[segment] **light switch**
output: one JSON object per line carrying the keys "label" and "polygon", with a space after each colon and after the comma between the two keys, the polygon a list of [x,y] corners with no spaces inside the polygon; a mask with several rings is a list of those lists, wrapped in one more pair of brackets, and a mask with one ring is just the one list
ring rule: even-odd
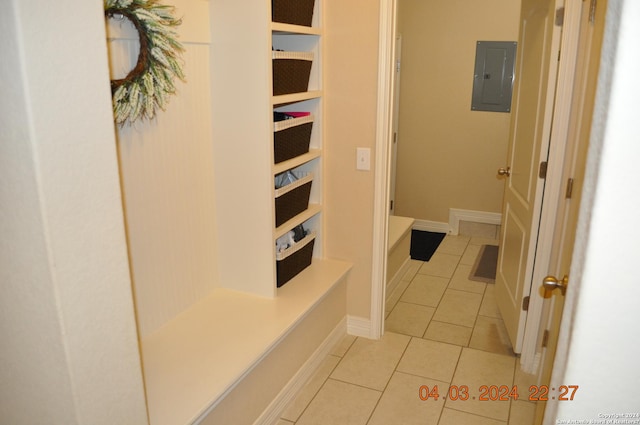
{"label": "light switch", "polygon": [[356,170],[363,170],[367,171],[371,169],[370,156],[371,151],[370,148],[357,148],[357,157]]}

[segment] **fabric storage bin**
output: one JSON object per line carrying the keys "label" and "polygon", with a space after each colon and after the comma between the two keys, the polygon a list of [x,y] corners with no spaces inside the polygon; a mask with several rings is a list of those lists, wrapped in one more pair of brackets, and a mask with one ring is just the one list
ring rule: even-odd
{"label": "fabric storage bin", "polygon": [[310,139],[313,125],[313,115],[307,116],[275,122],[274,125],[274,163],[279,163],[284,161],[304,154],[309,152]]}
{"label": "fabric storage bin", "polygon": [[276,253],[276,265],[277,287],[280,287],[286,283],[311,264],[314,244],[316,235],[315,232],[311,232],[293,246],[280,253]]}
{"label": "fabric storage bin", "polygon": [[311,68],[314,57],[313,52],[272,51],[273,96],[295,93],[306,92],[308,88]]}
{"label": "fabric storage bin", "polygon": [[275,190],[275,226],[278,227],[301,212],[305,211],[308,207],[313,175],[310,173],[290,184]]}
{"label": "fabric storage bin", "polygon": [[306,26],[310,27],[312,25],[312,21],[314,8],[314,0],[272,0],[272,21],[275,22]]}

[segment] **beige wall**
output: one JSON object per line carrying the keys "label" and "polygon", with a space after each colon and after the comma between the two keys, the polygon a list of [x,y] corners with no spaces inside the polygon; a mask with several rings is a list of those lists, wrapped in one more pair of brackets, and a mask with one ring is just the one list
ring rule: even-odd
{"label": "beige wall", "polygon": [[397,182],[396,189],[396,214],[435,222],[448,222],[449,208],[454,208],[490,212],[501,212],[503,181],[496,178],[496,170],[505,165],[510,117],[509,113],[470,111],[476,42],[480,40],[493,41],[517,41],[519,14],[519,2],[511,0],[399,0],[398,32],[402,34],[402,59]]}
{"label": "beige wall", "polygon": [[371,161],[374,165],[376,117],[379,4],[365,0],[344,0],[340,1],[325,1],[325,60],[326,138],[325,168],[326,200],[326,257],[344,259],[354,263],[349,279],[347,310],[349,315],[366,318],[370,315],[374,181],[374,171],[356,171],[356,147],[369,147],[372,151]]}

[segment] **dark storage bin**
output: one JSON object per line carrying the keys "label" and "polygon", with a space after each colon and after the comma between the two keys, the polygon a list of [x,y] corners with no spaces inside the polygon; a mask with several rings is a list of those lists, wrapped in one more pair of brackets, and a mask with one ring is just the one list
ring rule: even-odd
{"label": "dark storage bin", "polygon": [[285,120],[274,123],[274,163],[279,163],[304,154],[309,152],[309,148],[313,122],[313,115]]}
{"label": "dark storage bin", "polygon": [[293,246],[281,253],[276,254],[276,263],[277,287],[280,287],[286,283],[311,264],[314,244],[315,240],[315,234],[313,231]]}
{"label": "dark storage bin", "polygon": [[312,182],[313,174],[308,174],[303,177],[288,185],[275,190],[275,226],[277,227],[281,225],[298,214],[304,211],[308,208],[310,194]]}
{"label": "dark storage bin", "polygon": [[273,96],[288,94],[306,92],[308,88],[311,69],[314,56],[312,52],[299,52],[277,51],[272,51]]}
{"label": "dark storage bin", "polygon": [[312,21],[314,8],[314,0],[272,0],[272,21],[275,22],[306,26],[310,27],[312,25]]}

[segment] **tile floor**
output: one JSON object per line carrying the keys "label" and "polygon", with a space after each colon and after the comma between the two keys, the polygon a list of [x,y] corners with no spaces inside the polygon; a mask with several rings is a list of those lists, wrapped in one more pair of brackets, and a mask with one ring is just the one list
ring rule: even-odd
{"label": "tile floor", "polygon": [[[429,262],[414,261],[398,287],[388,298],[385,336],[378,341],[348,336],[328,355],[317,372],[285,410],[277,425],[492,425],[532,425],[535,412],[535,404],[527,401],[478,401],[481,385],[517,386],[526,394],[533,378],[519,371],[517,360],[510,346],[502,320],[495,304],[493,285],[467,279],[482,244],[497,244],[497,240],[464,236],[447,236]],[[469,387],[469,399],[465,401],[444,398],[450,386],[460,389],[463,385]],[[420,389],[425,390],[425,386],[431,390],[437,385],[440,398],[421,400]]]}

